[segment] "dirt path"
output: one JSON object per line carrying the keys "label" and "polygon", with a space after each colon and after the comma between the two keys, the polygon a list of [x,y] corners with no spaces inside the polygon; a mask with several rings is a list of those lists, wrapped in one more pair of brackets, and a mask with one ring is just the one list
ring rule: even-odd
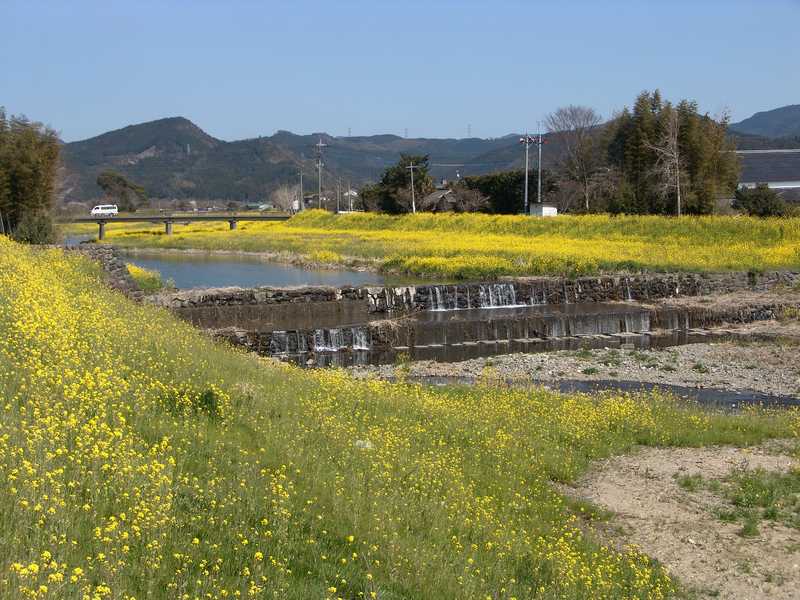
{"label": "dirt path", "polygon": [[724,447],[684,449],[642,449],[637,453],[604,461],[574,486],[562,489],[566,494],[588,500],[616,514],[608,522],[594,526],[597,535],[619,545],[636,544],[647,554],[658,560],[699,598],[752,599],[770,598],[779,600],[800,599],[800,530],[769,522],[761,521],[759,536],[752,538],[740,537],[741,525],[721,522],[712,512],[722,501],[709,492],[687,492],[677,484],[676,476],[700,473],[706,478],[723,478],[735,469],[745,467],[781,471],[797,468],[797,462],[774,447],[766,447],[743,449]]}

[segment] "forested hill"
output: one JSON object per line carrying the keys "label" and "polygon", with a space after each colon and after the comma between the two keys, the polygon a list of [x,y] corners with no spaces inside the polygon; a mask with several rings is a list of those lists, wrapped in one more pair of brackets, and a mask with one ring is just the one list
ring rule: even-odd
{"label": "forested hill", "polygon": [[150,197],[254,201],[262,199],[281,184],[297,182],[301,165],[304,170],[306,191],[316,189],[315,144],[321,139],[327,145],[324,149],[324,180],[339,177],[355,185],[378,179],[385,168],[397,162],[401,153],[430,155],[435,177],[454,178],[457,174],[478,174],[521,166],[521,154],[516,134],[494,139],[410,139],[392,135],[333,137],[327,134],[299,135],[281,130],[272,136],[229,142],[216,139],[185,118],[173,117],[126,127],[82,141],[65,144],[63,148],[64,164],[61,201],[85,201],[100,197],[101,192],[96,183],[97,174],[111,168],[144,187]]}
{"label": "forested hill", "polygon": [[[354,185],[377,181],[385,168],[396,163],[401,154],[430,155],[432,177],[451,179],[523,167],[523,153],[516,133],[492,139],[473,138],[459,139],[405,138],[393,135],[334,137],[324,133],[300,135],[283,130],[269,136],[230,142],[215,139],[186,118],[172,117],[130,126],[85,140],[63,145],[61,201],[88,201],[101,197],[101,190],[96,184],[97,174],[109,169],[119,172],[144,188],[150,197],[161,198],[261,201],[281,184],[297,182],[300,169],[304,172],[305,190],[311,191],[317,188],[315,145],[321,139],[324,144],[324,181],[331,182],[337,177]],[[739,149],[800,148],[800,104],[759,113],[730,126],[730,133]],[[543,164],[549,168],[560,149],[554,138],[545,148]],[[531,166],[536,164],[532,155]]]}
{"label": "forested hill", "polygon": [[800,104],[786,106],[767,111],[758,112],[743,121],[731,124],[730,129],[737,133],[771,138],[800,137]]}
{"label": "forested hill", "polygon": [[233,142],[224,142],[209,135],[186,118],[174,117],[130,126],[82,141],[65,144],[63,148],[64,172],[61,197],[63,201],[84,201],[100,197],[101,191],[96,184],[97,175],[108,168],[125,175],[145,189],[149,196],[164,198],[199,198],[245,200],[258,199],[281,182],[289,180],[298,170],[300,163],[292,152],[275,144],[267,137]]}

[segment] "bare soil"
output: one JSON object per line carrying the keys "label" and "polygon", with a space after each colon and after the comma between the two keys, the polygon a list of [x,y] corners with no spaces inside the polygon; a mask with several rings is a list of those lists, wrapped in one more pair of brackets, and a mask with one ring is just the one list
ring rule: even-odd
{"label": "bare soil", "polygon": [[676,476],[700,473],[705,478],[723,478],[737,468],[760,468],[783,472],[798,467],[797,461],[786,454],[787,448],[774,443],[759,447],[744,449],[721,447],[677,449],[641,449],[631,455],[616,457],[600,463],[575,485],[561,488],[565,494],[587,500],[615,514],[608,521],[590,526],[595,534],[619,547],[634,544],[647,554],[658,560],[686,587],[690,597],[733,599],[796,599],[800,597],[800,531],[776,523],[761,521],[758,537],[746,538],[738,534],[742,525],[722,522],[714,516],[714,510],[723,501],[709,492],[688,492],[677,485]]}

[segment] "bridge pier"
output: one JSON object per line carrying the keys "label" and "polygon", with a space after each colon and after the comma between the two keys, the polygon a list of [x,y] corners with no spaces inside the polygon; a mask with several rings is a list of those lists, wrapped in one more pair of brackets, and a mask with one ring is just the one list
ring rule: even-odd
{"label": "bridge pier", "polygon": [[238,221],[234,220],[229,220],[229,230],[236,230]]}
{"label": "bridge pier", "polygon": [[99,231],[98,236],[98,240],[103,240],[105,237],[105,227],[106,223],[103,221],[98,221]]}
{"label": "bridge pier", "polygon": [[165,234],[168,235],[172,235],[173,231],[173,222],[171,221],[165,221]]}

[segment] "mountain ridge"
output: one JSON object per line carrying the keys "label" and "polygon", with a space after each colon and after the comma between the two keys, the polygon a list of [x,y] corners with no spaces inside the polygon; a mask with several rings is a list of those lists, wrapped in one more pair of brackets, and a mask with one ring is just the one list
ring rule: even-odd
{"label": "mountain ridge", "polygon": [[730,124],[729,129],[737,133],[765,137],[775,139],[800,136],[800,104],[793,104],[755,113],[751,116],[739,122]]}
{"label": "mountain ridge", "polygon": [[[345,185],[359,185],[378,180],[383,170],[397,161],[401,153],[429,155],[433,177],[449,179],[523,167],[523,152],[515,133],[493,138],[406,138],[391,134],[364,136],[333,136],[327,133],[299,134],[280,129],[273,135],[230,141],[216,139],[186,117],[174,116],[126,126],[83,140],[66,143],[62,146],[63,163],[59,200],[86,202],[101,198],[102,192],[95,182],[99,173],[109,169],[117,171],[144,187],[150,197],[226,201],[261,201],[280,185],[297,183],[302,168],[306,192],[317,189],[316,145],[320,139],[325,143],[323,179],[328,190],[336,177]],[[800,104],[768,110],[729,126],[729,133],[740,149],[800,148]],[[545,168],[552,165],[558,144],[553,144],[544,151],[543,160]],[[535,148],[529,165],[536,168]]]}
{"label": "mountain ridge", "polygon": [[[431,155],[433,176],[454,178],[461,165],[467,166],[470,174],[480,174],[497,169],[497,165],[474,164],[475,158],[492,151],[518,146],[514,134],[500,138],[405,138],[390,134],[366,136],[337,137],[323,132],[304,135],[281,130],[272,135],[232,141],[221,140],[208,134],[188,118],[177,116],[127,126],[89,138],[63,144],[62,202],[79,201],[84,202],[101,197],[102,192],[96,184],[97,174],[112,168],[145,188],[149,196],[159,198],[253,201],[265,198],[279,185],[298,182],[300,168],[304,170],[306,190],[316,189],[317,183],[315,145],[320,139],[325,143],[323,180],[329,182],[336,176],[355,185],[377,180],[384,169],[397,161],[401,153]],[[512,162],[502,161],[500,166],[513,167]]]}

